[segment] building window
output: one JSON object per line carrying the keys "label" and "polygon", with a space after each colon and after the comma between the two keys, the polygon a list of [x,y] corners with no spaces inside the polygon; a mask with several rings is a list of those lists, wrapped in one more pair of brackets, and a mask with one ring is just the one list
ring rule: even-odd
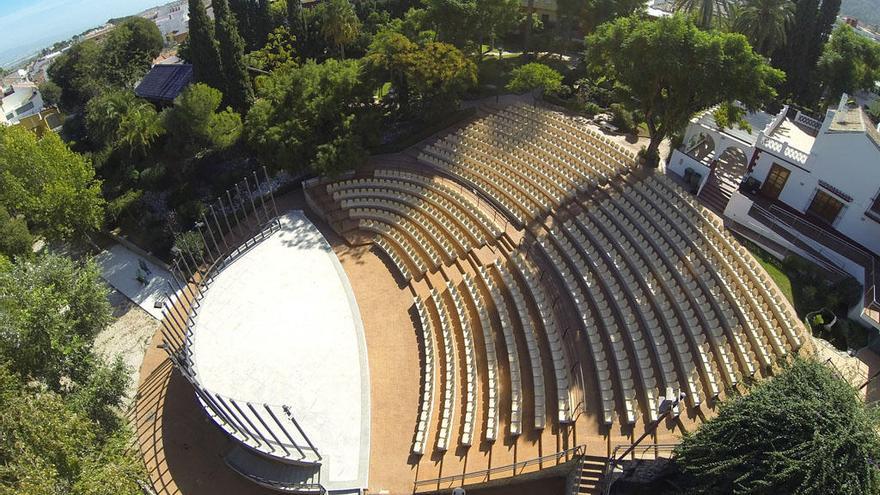
{"label": "building window", "polygon": [[21,115],[33,109],[34,107],[34,103],[32,102],[28,102],[27,104],[23,105],[20,107],[15,111],[16,115]]}
{"label": "building window", "polygon": [[868,211],[866,212],[868,216],[873,218],[876,220],[880,221],[880,190],[874,198]]}
{"label": "building window", "polygon": [[818,190],[806,212],[830,224],[834,223],[843,207],[843,203],[824,191]]}

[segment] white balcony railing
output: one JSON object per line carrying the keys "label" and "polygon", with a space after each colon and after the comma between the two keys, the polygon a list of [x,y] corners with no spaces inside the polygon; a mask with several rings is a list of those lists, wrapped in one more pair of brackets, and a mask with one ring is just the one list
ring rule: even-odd
{"label": "white balcony railing", "polygon": [[818,132],[821,128],[822,122],[798,111],[795,118],[795,123],[803,125],[812,130]]}
{"label": "white balcony railing", "polygon": [[805,165],[809,157],[809,153],[807,153],[791,146],[787,143],[767,136],[762,134],[757,142],[758,146],[783,157],[793,163],[800,165]]}

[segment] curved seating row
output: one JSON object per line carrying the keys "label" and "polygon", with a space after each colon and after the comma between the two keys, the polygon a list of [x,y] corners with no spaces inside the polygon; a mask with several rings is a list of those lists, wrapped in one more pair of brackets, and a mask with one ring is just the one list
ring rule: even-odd
{"label": "curved seating row", "polygon": [[455,339],[449,312],[440,294],[436,289],[431,289],[431,297],[440,318],[445,371],[444,375],[442,405],[440,413],[440,425],[437,432],[436,447],[437,451],[444,451],[448,449],[452,427],[453,415],[455,410],[456,386],[456,372],[457,362],[454,343]]}
{"label": "curved seating row", "polygon": [[477,377],[474,344],[468,311],[460,294],[453,282],[447,282],[447,290],[452,300],[460,325],[464,347],[465,390],[464,413],[460,445],[468,446],[472,444],[475,417]]}
{"label": "curved seating row", "polygon": [[498,360],[495,349],[495,342],[488,310],[476,281],[470,274],[465,273],[463,278],[467,291],[477,313],[483,337],[486,362],[486,389],[487,402],[485,402],[486,418],[484,430],[486,441],[493,441],[497,440],[497,432],[499,416],[499,406],[498,402],[499,390],[499,369]]}
{"label": "curved seating row", "polygon": [[421,334],[425,358],[422,367],[422,392],[412,452],[416,454],[424,454],[434,406],[435,354],[433,336],[433,326],[431,322],[431,317],[424,302],[418,298],[413,298],[421,324]]}

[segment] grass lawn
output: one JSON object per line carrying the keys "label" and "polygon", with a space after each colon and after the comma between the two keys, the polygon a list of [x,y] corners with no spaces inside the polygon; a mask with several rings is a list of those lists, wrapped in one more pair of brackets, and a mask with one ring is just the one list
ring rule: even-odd
{"label": "grass lawn", "polygon": [[788,275],[776,264],[764,259],[753,252],[759,262],[769,274],[789,302],[794,304],[794,299],[792,289],[792,282]]}

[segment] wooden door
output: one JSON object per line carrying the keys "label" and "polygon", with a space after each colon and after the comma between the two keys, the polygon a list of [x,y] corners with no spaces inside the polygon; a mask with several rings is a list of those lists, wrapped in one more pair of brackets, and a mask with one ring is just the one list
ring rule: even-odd
{"label": "wooden door", "polygon": [[761,194],[765,197],[774,200],[778,198],[786,183],[790,175],[790,171],[787,169],[779,165],[774,163],[771,168],[761,188]]}

